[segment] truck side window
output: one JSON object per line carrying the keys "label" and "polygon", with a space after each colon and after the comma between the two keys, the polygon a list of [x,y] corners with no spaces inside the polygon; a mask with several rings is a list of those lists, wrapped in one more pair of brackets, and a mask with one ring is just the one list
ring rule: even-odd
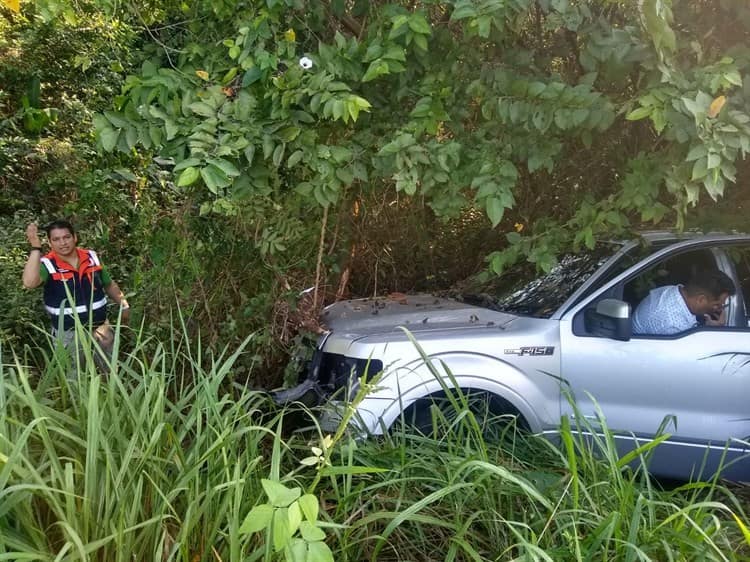
{"label": "truck side window", "polygon": [[651,290],[661,286],[685,284],[697,270],[716,268],[717,264],[715,257],[711,249],[705,248],[673,255],[654,265],[626,283],[623,289],[623,300],[629,302],[634,312],[638,305],[648,294]]}

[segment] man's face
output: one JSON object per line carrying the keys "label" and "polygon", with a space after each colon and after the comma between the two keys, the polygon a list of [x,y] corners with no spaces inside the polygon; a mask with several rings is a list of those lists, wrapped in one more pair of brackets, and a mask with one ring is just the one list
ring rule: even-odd
{"label": "man's face", "polygon": [[59,229],[52,229],[49,234],[48,239],[50,246],[55,253],[61,256],[69,256],[76,250],[77,237],[68,230],[64,228]]}
{"label": "man's face", "polygon": [[726,304],[729,297],[729,293],[723,293],[717,298],[703,293],[698,296],[697,303],[699,309],[695,314],[702,315],[709,314],[718,317],[721,313]]}

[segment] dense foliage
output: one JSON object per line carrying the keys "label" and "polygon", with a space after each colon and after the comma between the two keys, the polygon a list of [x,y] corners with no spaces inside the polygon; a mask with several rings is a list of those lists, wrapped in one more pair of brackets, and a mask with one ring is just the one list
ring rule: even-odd
{"label": "dense foliage", "polygon": [[[6,256],[2,288],[24,319],[33,316],[30,301],[10,288],[23,259],[23,222],[68,214],[81,226],[85,242],[101,250],[151,326],[166,328],[175,302],[185,311],[191,328],[214,342],[240,342],[249,331],[261,330],[250,356],[268,363],[271,342],[289,346],[296,331],[323,301],[345,295],[442,287],[481,269],[497,274],[519,259],[549,270],[558,254],[634,228],[703,225],[743,228],[743,194],[732,186],[748,176],[744,158],[750,144],[750,92],[747,87],[749,7],[729,0],[459,0],[400,3],[352,1],[132,2],[37,0],[3,11],[0,76],[0,158],[4,228],[19,244]],[[310,311],[295,310],[295,294],[314,284]],[[0,325],[4,337],[25,337],[16,320]]]}
{"label": "dense foliage", "polygon": [[[580,244],[592,245],[596,236],[642,222],[682,224],[703,191],[715,200],[736,177],[736,163],[750,148],[750,118],[742,75],[750,59],[746,48],[748,8],[737,2],[674,2],[658,0],[635,2],[546,0],[420,2],[404,5],[375,2],[312,4],[291,0],[222,6],[198,3],[173,15],[165,11],[162,30],[158,37],[164,48],[143,64],[140,73],[129,77],[115,108],[95,121],[104,150],[154,149],[174,162],[178,186],[203,191],[202,213],[231,214],[242,201],[278,200],[291,192],[308,205],[349,207],[360,197],[392,188],[408,196],[420,196],[438,216],[455,217],[470,206],[484,210],[494,228],[511,208],[520,234],[509,236],[510,249],[490,257],[490,267],[499,274],[505,264],[522,256],[547,270],[560,250]],[[293,217],[285,216],[264,231],[261,248],[272,253],[288,234]]]}

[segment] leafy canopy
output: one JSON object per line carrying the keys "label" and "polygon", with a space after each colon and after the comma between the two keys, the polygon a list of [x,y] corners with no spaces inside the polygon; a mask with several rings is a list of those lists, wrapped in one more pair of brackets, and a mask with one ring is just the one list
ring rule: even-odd
{"label": "leafy canopy", "polygon": [[291,195],[306,204],[327,207],[344,204],[363,193],[390,190],[423,199],[439,216],[454,217],[472,207],[484,211],[491,226],[508,231],[508,249],[488,256],[490,268],[498,273],[521,256],[548,270],[561,250],[582,245],[592,246],[597,236],[646,223],[684,225],[685,217],[704,192],[716,201],[737,178],[737,163],[750,149],[748,90],[742,76],[750,61],[747,45],[750,9],[730,0],[643,0],[636,2],[605,0],[457,0],[399,3],[352,1],[263,0],[238,3],[224,2],[97,4],[112,16],[142,26],[148,36],[139,72],[128,77],[113,106],[94,120],[99,140],[104,151],[149,151],[173,166],[175,185],[201,198],[200,213],[236,213],[239,202],[272,202]]}

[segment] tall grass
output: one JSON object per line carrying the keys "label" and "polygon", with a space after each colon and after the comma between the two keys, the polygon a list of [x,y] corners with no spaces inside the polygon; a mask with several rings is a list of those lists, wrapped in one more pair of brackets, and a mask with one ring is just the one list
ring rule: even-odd
{"label": "tall grass", "polygon": [[266,399],[262,394],[243,390],[233,394],[227,380],[238,352],[217,358],[208,370],[201,369],[200,344],[191,349],[158,347],[145,358],[138,343],[134,351],[115,363],[107,377],[98,376],[91,362],[73,379],[68,378],[70,364],[64,351],[58,349],[50,359],[46,372],[37,377],[20,363],[2,361],[0,401],[0,560],[188,560],[208,558],[218,544],[228,559],[239,560],[249,545],[236,531],[247,509],[260,494],[256,474],[265,473],[265,452],[274,435],[270,428],[257,425],[258,413]]}
{"label": "tall grass", "polygon": [[198,342],[189,343],[177,333],[167,348],[139,337],[127,355],[121,351],[104,377],[89,366],[71,379],[66,353],[59,349],[48,358],[46,371],[36,374],[11,355],[0,355],[0,560],[91,561],[234,561],[278,559],[263,533],[243,534],[239,529],[251,509],[268,501],[260,483],[263,478],[302,488],[319,499],[321,524],[336,561],[395,560],[740,560],[750,555],[741,531],[747,520],[746,505],[718,482],[689,484],[664,491],[643,472],[625,466],[607,435],[593,442],[583,441],[573,429],[564,426],[559,449],[542,439],[509,431],[505,439],[489,442],[464,400],[455,401],[456,416],[436,415],[437,437],[397,431],[383,439],[356,440],[341,432],[316,466],[300,464],[326,438],[320,431],[298,435],[285,431],[284,412],[275,412],[265,396],[232,381],[232,365],[243,349],[211,358]]}

